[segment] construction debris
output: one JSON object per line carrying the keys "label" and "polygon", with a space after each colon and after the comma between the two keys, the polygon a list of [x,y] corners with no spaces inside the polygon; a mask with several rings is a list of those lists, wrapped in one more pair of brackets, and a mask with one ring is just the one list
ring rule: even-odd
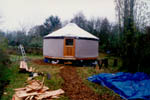
{"label": "construction debris", "polygon": [[28,71],[31,72],[35,72],[35,68],[30,67]]}
{"label": "construction debris", "polygon": [[28,71],[28,67],[26,62],[24,61],[20,61],[20,69],[22,69]]}
{"label": "construction debris", "polygon": [[19,72],[25,73],[29,73],[29,77],[28,80],[31,80],[36,77],[40,75],[42,73],[37,73],[35,69],[35,68],[30,67],[29,69],[26,62],[27,61],[20,61],[20,68],[19,66],[20,70]]}
{"label": "construction debris", "polygon": [[19,66],[20,70],[24,70],[28,72],[35,72],[35,68],[29,67],[31,68],[28,68],[27,63],[24,61],[20,61],[20,68]]}
{"label": "construction debris", "polygon": [[54,98],[59,98],[59,95],[64,94],[64,91],[61,89],[56,90],[52,91],[51,92],[47,86],[44,86],[44,78],[42,82],[38,80],[33,80],[26,82],[29,83],[25,86],[27,87],[14,89],[15,90],[15,94],[13,96],[12,100],[52,100]]}

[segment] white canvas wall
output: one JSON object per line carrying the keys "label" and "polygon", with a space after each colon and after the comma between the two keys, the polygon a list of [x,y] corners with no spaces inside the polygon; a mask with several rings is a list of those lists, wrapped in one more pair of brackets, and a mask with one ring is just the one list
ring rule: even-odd
{"label": "white canvas wall", "polygon": [[43,44],[43,54],[44,56],[57,57],[63,57],[63,53],[64,43],[64,39],[44,39]]}
{"label": "white canvas wall", "polygon": [[[75,57],[78,58],[84,58],[97,57],[98,55],[98,41],[88,40],[76,39],[75,48]],[[44,56],[55,57],[62,57],[63,59],[64,55],[64,39],[44,39],[43,46],[43,54]]]}
{"label": "white canvas wall", "polygon": [[76,40],[75,55],[76,57],[80,58],[93,57],[97,57],[98,55],[98,41],[88,40]]}

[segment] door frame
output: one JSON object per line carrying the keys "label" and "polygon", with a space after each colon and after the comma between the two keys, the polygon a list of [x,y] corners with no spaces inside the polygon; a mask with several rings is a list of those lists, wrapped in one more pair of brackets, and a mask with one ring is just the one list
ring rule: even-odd
{"label": "door frame", "polygon": [[[64,52],[63,50],[64,57],[68,57],[71,58],[75,57],[75,38],[64,38]],[[72,53],[73,51],[73,55],[71,56],[67,56],[66,53],[66,47],[72,47],[73,49]],[[73,45],[66,45],[66,40],[69,39],[73,39]]]}

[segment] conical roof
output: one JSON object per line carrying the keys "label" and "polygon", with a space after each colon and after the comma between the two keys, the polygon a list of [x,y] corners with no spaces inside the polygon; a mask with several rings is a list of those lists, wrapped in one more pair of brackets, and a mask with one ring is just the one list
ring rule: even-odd
{"label": "conical roof", "polygon": [[90,38],[98,40],[100,39],[98,38],[97,37],[82,29],[75,24],[74,23],[70,23],[68,24],[64,27],[47,35],[46,34],[45,38],[50,37],[70,37],[85,38]]}

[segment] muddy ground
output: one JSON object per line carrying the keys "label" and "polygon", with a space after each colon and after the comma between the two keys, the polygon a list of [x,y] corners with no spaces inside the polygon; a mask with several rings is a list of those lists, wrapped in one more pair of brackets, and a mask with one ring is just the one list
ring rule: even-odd
{"label": "muddy ground", "polygon": [[61,73],[60,73],[65,82],[64,81],[63,88],[66,93],[68,97],[69,96],[71,100],[99,100],[100,98],[101,97],[96,94],[89,88],[85,85],[84,84],[80,78],[78,76],[76,70],[76,68],[74,67],[67,66],[67,67],[65,66],[62,70],[61,68]]}
{"label": "muddy ground", "polygon": [[[119,96],[113,95],[115,96],[112,96],[108,94],[100,95],[96,94],[93,90],[83,83],[82,79],[78,76],[76,69],[76,67],[74,66],[66,66],[62,65],[65,67],[61,68],[60,74],[61,76],[64,80],[64,84],[62,84],[63,89],[62,87],[62,89],[66,92],[64,93],[72,100],[122,100]],[[34,63],[41,65],[52,65],[54,64],[46,63],[42,60],[38,59],[40,60],[33,60]],[[63,66],[60,64],[56,64],[56,66]]]}
{"label": "muddy ground", "polygon": [[45,65],[58,66],[63,66],[63,64],[57,64],[45,63],[43,59],[35,59],[37,60],[32,60],[32,62],[37,64],[40,65]]}
{"label": "muddy ground", "polygon": [[61,68],[61,73],[60,73],[65,82],[64,81],[63,87],[64,91],[65,91],[67,96],[70,97],[71,100],[120,100],[122,99],[118,96],[110,96],[109,94],[99,95],[97,94],[87,86],[83,83],[82,79],[78,76],[76,71],[76,67],[69,66],[65,66],[62,70]]}

